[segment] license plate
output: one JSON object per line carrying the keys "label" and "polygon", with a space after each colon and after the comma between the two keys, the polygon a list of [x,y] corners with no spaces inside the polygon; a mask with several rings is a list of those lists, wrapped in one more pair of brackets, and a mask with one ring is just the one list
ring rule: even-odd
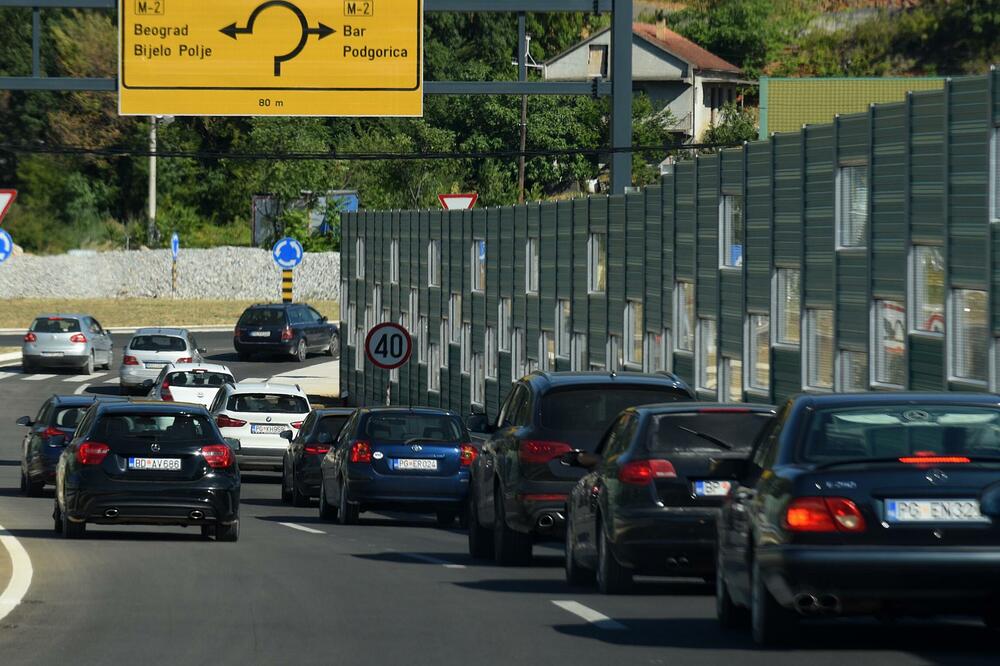
{"label": "license plate", "polygon": [[155,369],[161,369],[167,365],[167,362],[146,362],[145,365],[146,368]]}
{"label": "license plate", "polygon": [[981,514],[978,500],[926,500],[888,499],[885,503],[887,521],[891,523],[927,523],[990,522]]}
{"label": "license plate", "polygon": [[722,497],[728,495],[731,485],[731,481],[697,481],[694,483],[695,495],[701,497]]}
{"label": "license plate", "polygon": [[252,337],[270,337],[270,332],[266,331],[253,331],[248,334]]}
{"label": "license plate", "polygon": [[176,458],[146,458],[128,457],[128,469],[133,470],[177,471],[181,471],[181,460]]}
{"label": "license plate", "polygon": [[61,357],[65,354],[62,352],[46,352],[42,351],[42,356],[53,357]]}
{"label": "license plate", "polygon": [[264,424],[251,424],[251,434],[279,434],[288,428],[284,425]]}
{"label": "license plate", "polygon": [[436,471],[438,468],[437,460],[429,459],[394,459],[394,469],[399,470],[409,470]]}

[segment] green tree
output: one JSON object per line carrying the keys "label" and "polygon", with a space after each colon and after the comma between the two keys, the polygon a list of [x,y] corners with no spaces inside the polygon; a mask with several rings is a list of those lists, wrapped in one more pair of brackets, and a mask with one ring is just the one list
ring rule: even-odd
{"label": "green tree", "polygon": [[703,139],[704,143],[731,145],[739,145],[744,142],[756,140],[759,136],[758,117],[755,109],[739,106],[731,102],[724,105],[720,115],[720,123],[712,124],[706,132]]}

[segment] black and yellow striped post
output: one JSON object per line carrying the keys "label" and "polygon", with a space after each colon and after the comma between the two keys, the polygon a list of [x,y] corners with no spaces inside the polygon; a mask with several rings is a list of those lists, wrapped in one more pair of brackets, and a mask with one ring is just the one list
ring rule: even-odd
{"label": "black and yellow striped post", "polygon": [[293,270],[282,270],[282,303],[291,303],[293,300]]}

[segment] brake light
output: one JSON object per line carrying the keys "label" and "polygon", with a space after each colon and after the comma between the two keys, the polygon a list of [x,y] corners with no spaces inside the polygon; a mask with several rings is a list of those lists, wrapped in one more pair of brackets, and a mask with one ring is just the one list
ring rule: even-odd
{"label": "brake light", "polygon": [[131,355],[124,355],[122,362],[123,365],[140,365],[136,357]]}
{"label": "brake light", "polygon": [[233,463],[234,457],[231,449],[226,445],[211,445],[202,447],[200,451],[209,467],[218,469],[230,467]]}
{"label": "brake light", "polygon": [[231,428],[242,427],[246,425],[246,421],[229,417],[223,414],[221,414],[216,417],[217,426],[221,428]]}
{"label": "brake light", "polygon": [[972,462],[970,458],[962,456],[927,456],[919,455],[912,457],[900,457],[899,462],[907,464],[930,465],[947,464],[964,464]]}
{"label": "brake light", "polygon": [[470,443],[462,443],[460,446],[460,460],[461,466],[466,467],[471,466],[478,455],[477,449]]}
{"label": "brake light", "polygon": [[297,422],[293,422],[290,424],[293,428],[298,429],[300,429],[302,425],[303,421],[299,421]]}
{"label": "brake light", "polygon": [[656,479],[677,477],[676,471],[671,461],[654,459],[628,462],[619,469],[618,479],[624,483],[632,485],[646,485]]}
{"label": "brake light", "polygon": [[294,335],[291,326],[287,326],[282,330],[281,337],[281,341],[289,341],[293,339]]}
{"label": "brake light", "polygon": [[529,464],[544,464],[560,456],[565,453],[572,451],[572,447],[567,443],[552,441],[527,440],[520,443],[519,458],[522,463]]}
{"label": "brake light", "polygon": [[76,458],[79,463],[83,465],[96,465],[101,463],[110,452],[110,447],[103,443],[91,441],[86,441],[79,446],[76,452]]}
{"label": "brake light", "polygon": [[42,432],[43,437],[65,437],[66,433],[62,430],[53,426],[49,426]]}
{"label": "brake light", "polygon": [[28,332],[24,337],[24,342],[29,343],[33,343],[37,341],[37,337],[34,333],[30,332]]}
{"label": "brake light", "polygon": [[170,385],[169,380],[165,378],[161,386],[161,399],[165,401],[173,401],[174,399],[170,390]]}
{"label": "brake light", "polygon": [[192,363],[193,361],[192,357],[182,357],[177,359],[176,363]]}
{"label": "brake light", "polygon": [[69,341],[72,343],[86,343],[87,339],[84,334],[78,333],[71,336]]}
{"label": "brake light", "polygon": [[356,441],[352,446],[350,452],[350,462],[355,463],[371,463],[372,459],[371,445],[365,441]]}
{"label": "brake light", "polygon": [[837,497],[801,497],[793,500],[786,509],[784,521],[785,528],[793,532],[812,532],[827,533],[836,531],[851,533],[863,532],[866,528],[865,520],[856,504],[849,499]]}
{"label": "brake light", "polygon": [[327,445],[312,444],[312,445],[307,444],[304,448],[304,452],[307,454],[316,455],[324,455],[328,453],[331,447]]}

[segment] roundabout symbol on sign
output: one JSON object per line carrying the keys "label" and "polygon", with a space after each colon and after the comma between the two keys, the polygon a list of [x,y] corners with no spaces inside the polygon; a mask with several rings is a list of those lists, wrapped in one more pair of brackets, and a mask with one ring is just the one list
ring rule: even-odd
{"label": "roundabout symbol on sign", "polygon": [[301,263],[304,252],[301,244],[297,240],[287,237],[278,241],[274,246],[272,250],[272,256],[276,264],[283,269],[290,269],[294,268]]}
{"label": "roundabout symbol on sign", "polygon": [[13,249],[13,240],[7,231],[0,229],[0,263],[2,263],[8,259],[12,253]]}
{"label": "roundabout symbol on sign", "polygon": [[412,350],[412,340],[408,331],[403,327],[394,323],[384,323],[376,326],[370,330],[366,338],[365,345],[366,356],[373,365],[386,370],[394,370],[406,364],[410,357]]}

